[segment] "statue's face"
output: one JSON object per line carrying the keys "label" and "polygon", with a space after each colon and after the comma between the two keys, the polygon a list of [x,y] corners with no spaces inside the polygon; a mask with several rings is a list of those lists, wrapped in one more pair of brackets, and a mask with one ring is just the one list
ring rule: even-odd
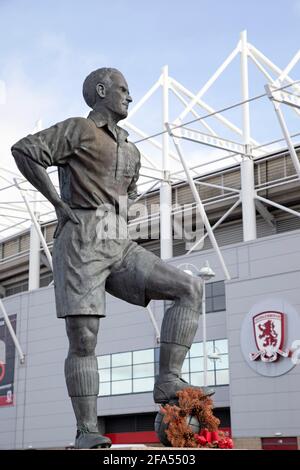
{"label": "statue's face", "polygon": [[105,87],[105,104],[107,108],[121,119],[125,119],[128,114],[128,107],[132,100],[128,89],[128,85],[125,79],[122,74],[116,72],[112,74],[111,79],[112,79],[112,83],[110,87]]}

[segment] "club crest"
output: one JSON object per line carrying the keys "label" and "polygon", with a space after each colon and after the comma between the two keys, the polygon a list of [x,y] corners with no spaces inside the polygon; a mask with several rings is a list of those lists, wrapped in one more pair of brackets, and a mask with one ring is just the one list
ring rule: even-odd
{"label": "club crest", "polygon": [[253,330],[256,344],[258,351],[250,354],[250,359],[253,361],[260,359],[264,362],[276,362],[280,356],[285,357],[289,357],[289,351],[283,351],[284,339],[284,323],[285,317],[283,313],[274,311],[267,311],[258,314],[253,317]]}

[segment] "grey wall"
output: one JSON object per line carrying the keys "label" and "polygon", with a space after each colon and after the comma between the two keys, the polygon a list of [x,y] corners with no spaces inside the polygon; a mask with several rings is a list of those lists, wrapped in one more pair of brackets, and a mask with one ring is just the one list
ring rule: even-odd
{"label": "grey wall", "polygon": [[[284,376],[273,378],[262,377],[249,368],[242,356],[239,343],[240,329],[244,317],[253,303],[278,292],[300,311],[299,289],[300,243],[300,231],[289,232],[248,243],[240,243],[224,247],[222,251],[232,278],[226,285],[227,316],[224,312],[207,314],[207,339],[229,338],[231,388],[229,398],[229,387],[217,387],[214,404],[218,407],[231,405],[233,432],[235,436],[271,436],[278,430],[286,434],[299,435],[300,409],[297,404],[300,390],[300,367],[296,367]],[[26,356],[26,364],[20,365],[16,357],[15,380],[15,407],[0,407],[0,448],[49,447],[65,446],[74,440],[75,421],[64,383],[63,363],[67,353],[67,343],[63,320],[56,319],[53,288],[49,287],[26,293],[20,294],[7,298],[4,302],[9,314],[17,313],[17,333]],[[143,308],[133,306],[108,296],[107,303],[107,317],[101,323],[97,354],[102,354],[155,347],[155,334],[147,313]],[[157,407],[153,403],[151,392],[135,395],[104,397],[98,399],[98,411],[101,416],[155,411]],[[216,274],[215,281],[225,279],[214,251],[210,251],[179,257],[169,262],[174,265],[191,262],[199,267],[208,259]],[[159,326],[162,318],[162,302],[154,301],[151,305]],[[202,341],[201,324],[196,335],[196,341]]]}
{"label": "grey wall", "polygon": [[[17,356],[15,367],[15,407],[0,407],[0,448],[55,447],[65,446],[74,441],[75,433],[75,421],[65,386],[63,368],[67,350],[67,341],[65,332],[64,321],[56,319],[53,286],[19,294],[3,299],[8,314],[17,314],[17,334],[26,357],[25,365],[20,365]],[[156,347],[155,333],[146,310],[140,307],[133,306],[107,295],[107,317],[101,321],[97,355]],[[157,411],[158,407],[153,402],[151,392],[133,395],[103,397],[98,399],[98,412],[99,416]],[[220,339],[226,337],[226,319],[225,312],[209,314],[207,318],[208,339]],[[215,399],[216,406],[229,406],[229,394],[228,387],[218,387]],[[160,327],[163,311],[163,302],[154,301],[151,306]],[[170,262],[177,265],[186,260],[200,265],[204,260],[199,255],[174,259]],[[217,279],[224,279],[213,256],[211,254],[209,258],[217,272]],[[201,326],[196,337],[196,341],[201,341]],[[235,273],[235,258],[229,266]],[[225,255],[230,258],[230,252]]]}
{"label": "grey wall", "polygon": [[[298,230],[290,233],[259,240],[237,248],[238,260],[238,267],[240,278],[228,282],[226,287],[227,301],[227,320],[230,360],[230,396],[232,429],[234,437],[247,437],[251,436],[272,437],[277,432],[281,432],[283,436],[300,436],[300,365],[296,366],[286,374],[276,377],[266,377],[258,374],[250,368],[242,355],[240,341],[240,331],[245,316],[254,304],[264,299],[278,297],[283,298],[300,312],[300,235]],[[300,339],[300,330],[298,337]]]}
{"label": "grey wall", "polygon": [[25,364],[20,366],[18,356],[16,357],[15,374],[15,406],[11,407],[0,408],[0,448],[26,448],[31,445],[35,447],[51,447],[66,445],[74,439],[74,425],[71,407],[68,400],[63,377],[63,360],[66,354],[67,345],[63,321],[57,320],[55,316],[54,296],[53,287],[16,295],[5,299],[5,304],[8,314],[17,313],[17,334],[26,357]]}
{"label": "grey wall", "polygon": [[[226,285],[226,312],[207,314],[207,339],[220,339],[228,337],[230,358],[230,397],[228,387],[217,387],[214,406],[231,406],[232,427],[234,436],[273,436],[278,430],[285,435],[299,435],[300,409],[299,405],[300,379],[300,366],[296,367],[283,376],[272,378],[260,376],[248,366],[242,355],[240,345],[240,331],[243,320],[252,305],[266,297],[280,294],[300,312],[299,288],[300,284],[300,231],[281,234],[250,242],[226,246],[221,250],[232,278]],[[75,421],[64,382],[63,366],[67,351],[67,342],[63,320],[57,320],[55,313],[54,293],[52,287],[11,296],[4,301],[9,314],[17,313],[17,333],[26,356],[26,365],[20,365],[16,357],[15,378],[15,407],[0,407],[0,448],[25,448],[31,445],[38,447],[64,447],[74,440]],[[97,355],[103,354],[156,347],[155,334],[147,312],[142,308],[133,306],[109,296],[107,302],[107,318],[101,321]],[[141,394],[104,397],[98,399],[98,412],[100,416],[156,411],[151,392]],[[192,263],[199,267],[208,259],[216,274],[216,281],[225,279],[218,259],[213,250],[172,259],[170,264]],[[152,302],[152,309],[159,325],[162,319],[162,302]],[[195,341],[202,341],[201,323]]]}

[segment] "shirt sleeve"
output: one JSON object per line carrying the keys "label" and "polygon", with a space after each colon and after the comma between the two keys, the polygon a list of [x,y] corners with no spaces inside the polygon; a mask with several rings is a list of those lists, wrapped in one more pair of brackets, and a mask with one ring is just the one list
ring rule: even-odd
{"label": "shirt sleeve", "polygon": [[12,148],[12,153],[17,150],[45,168],[52,166],[59,166],[65,164],[68,159],[73,154],[75,149],[79,147],[81,134],[80,129],[80,124],[81,118],[72,118],[56,124],[47,129],[41,131],[31,136],[31,134],[17,142]]}
{"label": "shirt sleeve", "polygon": [[139,173],[141,165],[140,158],[140,154],[138,151],[138,159],[135,166],[135,173],[132,179],[127,191],[128,195],[128,198],[132,200],[136,199],[138,196],[137,186],[137,182],[139,178]]}

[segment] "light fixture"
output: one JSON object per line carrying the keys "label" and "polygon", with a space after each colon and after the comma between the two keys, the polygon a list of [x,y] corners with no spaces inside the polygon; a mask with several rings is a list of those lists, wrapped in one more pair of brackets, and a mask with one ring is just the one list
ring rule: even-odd
{"label": "light fixture", "polygon": [[193,276],[199,276],[200,271],[199,270],[196,266],[190,263],[183,263],[179,265],[178,264],[177,268],[186,273]]}
{"label": "light fixture", "polygon": [[208,357],[209,359],[214,361],[221,360],[220,354],[217,352],[213,352],[209,354],[208,353]]}
{"label": "light fixture", "polygon": [[200,276],[202,280],[207,281],[211,279],[215,276],[215,274],[211,267],[210,268],[209,263],[210,262],[206,261],[205,265],[201,268],[198,275]]}

